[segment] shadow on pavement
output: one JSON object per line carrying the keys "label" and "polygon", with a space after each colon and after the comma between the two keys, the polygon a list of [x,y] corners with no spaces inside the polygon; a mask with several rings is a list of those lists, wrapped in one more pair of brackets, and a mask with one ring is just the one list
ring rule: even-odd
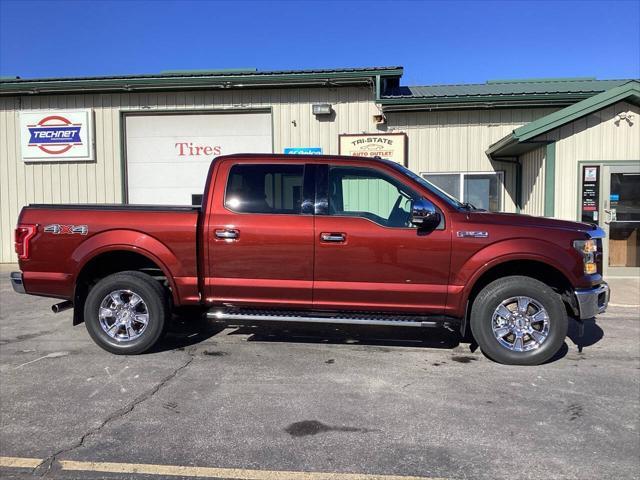
{"label": "shadow on pavement", "polygon": [[247,341],[327,344],[344,344],[380,346],[454,349],[461,343],[460,334],[443,328],[389,327],[361,326],[345,326],[321,325],[278,325],[242,327],[231,333],[236,334],[250,335]]}
{"label": "shadow on pavement", "polygon": [[155,353],[172,350],[180,349],[200,343],[222,332],[227,326],[222,324],[213,322],[207,319],[201,309],[197,309],[183,308],[174,313],[172,320],[168,328],[167,332],[159,343],[151,349],[148,353]]}
{"label": "shadow on pavement", "polygon": [[575,320],[570,318],[567,338],[568,337],[578,348],[578,352],[582,352],[583,348],[592,346],[599,342],[604,336],[604,332],[596,322],[595,318],[582,321],[583,331],[581,336],[580,332],[580,323]]}
{"label": "shadow on pavement", "polygon": [[[444,328],[387,327],[371,326],[357,326],[321,324],[302,325],[298,324],[268,323],[250,326],[239,326],[216,322],[208,319],[200,309],[187,309],[179,312],[175,315],[167,333],[163,339],[150,353],[179,349],[198,344],[229,328],[235,329],[228,335],[246,335],[249,342],[297,343],[320,344],[345,344],[369,346],[453,349],[462,344],[468,344],[472,353],[478,346],[470,339],[464,339],[457,333]],[[558,352],[546,363],[552,363],[565,357],[569,351],[569,339],[582,352],[583,348],[593,346],[605,336],[603,330],[595,323],[595,319],[583,321],[583,332],[580,336],[580,324],[570,317],[567,340]]]}

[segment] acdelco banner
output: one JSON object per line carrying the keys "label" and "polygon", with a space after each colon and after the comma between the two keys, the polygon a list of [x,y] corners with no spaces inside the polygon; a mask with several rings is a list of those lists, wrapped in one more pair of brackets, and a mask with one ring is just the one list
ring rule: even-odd
{"label": "acdelco banner", "polygon": [[383,159],[391,160],[406,166],[407,148],[407,136],[403,133],[392,133],[388,134],[345,134],[339,135],[339,155],[367,157],[379,157]]}
{"label": "acdelco banner", "polygon": [[81,110],[56,110],[20,112],[21,146],[22,159],[27,162],[32,161],[45,162],[68,161],[93,161],[92,115],[90,108]]}

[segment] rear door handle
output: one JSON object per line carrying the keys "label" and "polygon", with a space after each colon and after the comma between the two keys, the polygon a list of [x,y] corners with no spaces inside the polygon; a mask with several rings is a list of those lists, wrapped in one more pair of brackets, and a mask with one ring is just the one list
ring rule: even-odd
{"label": "rear door handle", "polygon": [[227,240],[231,240],[238,239],[239,235],[239,231],[235,229],[216,229],[214,233],[216,238],[221,239]]}
{"label": "rear door handle", "polygon": [[346,238],[346,234],[344,233],[332,233],[324,232],[323,234],[322,232],[320,237],[322,242],[338,243],[342,243],[345,242]]}

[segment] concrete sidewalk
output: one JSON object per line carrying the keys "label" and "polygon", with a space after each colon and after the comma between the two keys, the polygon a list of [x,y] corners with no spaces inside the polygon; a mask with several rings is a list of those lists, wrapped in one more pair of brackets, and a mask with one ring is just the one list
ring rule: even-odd
{"label": "concrete sidewalk", "polygon": [[636,307],[640,312],[640,277],[608,277],[604,279],[608,282],[611,289],[611,293],[610,304],[617,306],[621,306]]}

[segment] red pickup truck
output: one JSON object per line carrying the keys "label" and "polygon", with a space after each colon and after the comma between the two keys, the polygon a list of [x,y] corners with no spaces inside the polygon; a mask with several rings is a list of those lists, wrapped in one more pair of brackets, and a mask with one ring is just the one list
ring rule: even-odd
{"label": "red pickup truck", "polygon": [[215,158],[210,167],[201,207],[168,207],[125,205],[30,205],[22,210],[14,237],[21,272],[11,273],[12,285],[17,292],[64,299],[53,311],[74,307],[74,325],[83,321],[96,344],[117,354],[136,354],[150,349],[162,336],[174,307],[191,305],[205,308],[209,317],[237,325],[264,322],[286,322],[459,328],[462,335],[471,334],[486,355],[501,363],[530,365],[545,362],[559,350],[567,334],[568,314],[580,319],[591,318],[608,307],[609,289],[602,277],[602,230],[593,225],[513,214],[492,213],[461,203],[402,166],[385,160],[332,156],[296,156],[243,154]]}

